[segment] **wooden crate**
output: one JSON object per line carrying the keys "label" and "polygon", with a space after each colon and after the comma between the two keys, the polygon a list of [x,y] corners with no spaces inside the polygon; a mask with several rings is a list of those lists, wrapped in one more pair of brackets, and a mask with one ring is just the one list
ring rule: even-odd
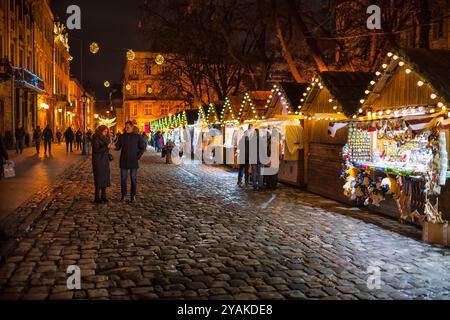
{"label": "wooden crate", "polygon": [[448,224],[438,224],[426,222],[425,224],[424,222],[422,234],[423,241],[431,244],[435,244],[439,245],[448,246],[450,245],[449,240],[450,235],[449,231]]}

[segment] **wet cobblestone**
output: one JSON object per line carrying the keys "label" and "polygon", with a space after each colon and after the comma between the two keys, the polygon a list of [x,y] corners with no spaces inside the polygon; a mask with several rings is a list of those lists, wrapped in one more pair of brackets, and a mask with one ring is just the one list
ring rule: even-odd
{"label": "wet cobblestone", "polygon": [[[236,187],[236,175],[223,168],[193,165],[167,166],[150,151],[143,160],[139,174],[139,189],[138,204],[118,203],[120,195],[117,166],[113,165],[113,186],[110,190],[111,203],[99,206],[92,203],[93,189],[90,162],[74,170],[65,181],[58,182],[59,190],[50,194],[54,198],[36,223],[34,230],[19,241],[0,268],[0,299],[206,299],[447,299],[450,288],[450,250],[418,242],[421,233],[414,227],[400,224],[394,220],[355,209],[288,186],[282,186],[274,192],[243,190]],[[68,265],[78,265],[82,272],[82,290],[69,291],[66,287]],[[379,266],[381,271],[381,290],[370,290],[367,286],[368,266]],[[28,209],[24,205],[17,214],[23,217]],[[35,207],[38,200],[30,199]]]}

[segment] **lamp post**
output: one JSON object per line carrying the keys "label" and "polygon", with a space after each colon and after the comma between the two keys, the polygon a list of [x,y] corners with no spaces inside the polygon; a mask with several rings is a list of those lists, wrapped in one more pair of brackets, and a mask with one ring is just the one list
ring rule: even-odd
{"label": "lamp post", "polygon": [[83,111],[83,151],[82,153],[85,157],[87,154],[87,144],[86,135],[87,129],[86,112],[86,108],[87,98],[88,98],[84,93],[82,97]]}

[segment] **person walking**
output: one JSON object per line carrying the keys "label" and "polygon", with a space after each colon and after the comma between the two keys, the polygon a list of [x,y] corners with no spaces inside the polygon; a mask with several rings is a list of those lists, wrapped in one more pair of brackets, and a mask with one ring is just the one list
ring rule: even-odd
{"label": "person walking", "polygon": [[76,150],[82,150],[82,139],[83,135],[81,129],[79,128],[76,132],[75,136],[76,142]]}
{"label": "person walking", "polygon": [[92,138],[92,161],[95,190],[95,198],[94,202],[98,204],[109,202],[106,192],[106,189],[111,186],[110,171],[110,151],[116,147],[111,142],[109,127],[102,125],[96,129],[96,131]]}
{"label": "person walking", "polygon": [[3,166],[5,162],[9,160],[8,154],[6,149],[2,135],[0,133],[0,180],[3,178],[4,174],[4,168]]}
{"label": "person walking", "polygon": [[[260,158],[260,137],[260,133],[258,129],[255,129],[250,137],[250,142],[252,146],[256,144],[256,151],[255,149],[256,155],[252,155],[251,163],[252,175],[252,180],[253,188],[256,192],[257,191],[261,190],[263,187],[264,177],[262,174],[262,166]],[[262,146],[261,147],[266,147],[266,145]]]}
{"label": "person walking", "polygon": [[127,195],[127,186],[128,174],[131,174],[131,199],[130,203],[136,203],[137,187],[137,173],[139,166],[138,162],[147,149],[142,138],[139,134],[134,133],[135,129],[132,120],[125,123],[125,133],[121,135],[116,144],[116,150],[121,151],[120,158],[121,180],[121,186],[122,196],[121,201],[124,201]]}
{"label": "person walking", "polygon": [[74,132],[73,131],[71,127],[67,127],[69,128],[65,131],[64,136],[66,144],[66,153],[68,153],[69,151],[69,145],[70,147],[70,152],[74,152],[73,151],[73,142],[75,138]]}
{"label": "person walking", "polygon": [[47,125],[43,132],[44,150],[44,154],[46,157],[47,153],[47,149],[50,157],[51,155],[52,144],[54,140],[53,132],[51,129],[49,124],[47,124]]}
{"label": "person walking", "polygon": [[146,146],[147,147],[149,143],[149,138],[146,132],[143,132],[142,134],[142,138]]}
{"label": "person walking", "polygon": [[26,136],[25,130],[21,124],[20,122],[19,124],[15,131],[16,145],[16,154],[22,154],[23,152],[25,141],[25,134]]}
{"label": "person walking", "polygon": [[91,129],[89,129],[86,134],[86,155],[89,156],[91,155],[92,141],[92,133]]}
{"label": "person walking", "polygon": [[40,153],[40,148],[42,140],[42,132],[40,126],[37,126],[34,131],[33,134],[33,140],[35,144],[36,152],[37,155],[41,154]]}
{"label": "person walking", "polygon": [[56,134],[57,142],[59,146],[61,143],[62,137],[62,133],[60,129],[58,127]]}

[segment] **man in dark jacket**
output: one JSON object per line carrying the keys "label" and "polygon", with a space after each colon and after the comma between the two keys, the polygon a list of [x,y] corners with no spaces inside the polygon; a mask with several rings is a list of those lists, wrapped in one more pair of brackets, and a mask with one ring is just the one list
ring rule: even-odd
{"label": "man in dark jacket", "polygon": [[40,126],[37,126],[33,133],[33,139],[35,144],[37,156],[38,155],[40,154],[40,148],[42,140],[42,132]]}
{"label": "man in dark jacket", "polygon": [[[253,125],[250,124],[248,129],[243,133],[241,138],[238,142],[239,157],[238,158],[239,169],[238,176],[238,183],[237,183],[239,187],[248,187],[250,174],[249,175],[250,163],[250,134],[253,129]],[[245,176],[245,185],[242,181]]]}
{"label": "man in dark jacket", "polygon": [[16,154],[22,154],[23,152],[25,141],[25,134],[26,136],[25,130],[21,124],[19,124],[15,131],[16,145]]}
{"label": "man in dark jacket", "polygon": [[47,153],[47,149],[49,152],[50,157],[51,155],[51,151],[52,143],[54,140],[53,132],[52,131],[49,124],[48,123],[42,134],[43,135],[44,147],[44,154],[46,157]]}
{"label": "man in dark jacket", "polygon": [[64,136],[66,144],[66,153],[68,153],[69,151],[69,145],[70,147],[70,152],[74,152],[73,151],[73,142],[75,138],[74,132],[73,131],[71,127],[67,127],[69,128],[65,131]]}
{"label": "man in dark jacket", "polygon": [[125,133],[121,135],[116,144],[116,150],[121,151],[120,159],[121,179],[122,201],[124,201],[127,195],[127,186],[128,172],[131,176],[131,203],[136,203],[137,187],[137,171],[139,167],[138,162],[146,150],[146,145],[142,138],[139,134],[134,133],[134,126],[133,122],[129,121],[125,125]]}
{"label": "man in dark jacket", "polygon": [[3,138],[0,134],[0,171],[0,180],[3,176],[3,163],[9,159],[8,154],[6,148],[4,144]]}

